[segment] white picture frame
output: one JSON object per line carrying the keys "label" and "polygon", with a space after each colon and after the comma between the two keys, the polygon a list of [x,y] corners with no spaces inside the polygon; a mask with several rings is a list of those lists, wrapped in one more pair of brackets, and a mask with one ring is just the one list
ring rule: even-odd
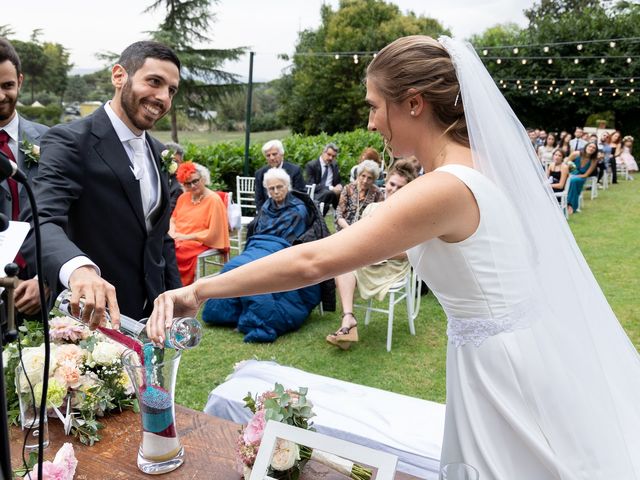
{"label": "white picture frame", "polygon": [[271,478],[267,475],[273,453],[278,439],[288,440],[315,450],[333,454],[357,463],[376,468],[376,480],[394,480],[398,458],[396,455],[376,450],[344,440],[331,437],[327,435],[295,427],[279,422],[269,421],[265,428],[256,459],[251,472],[250,480],[267,480]]}

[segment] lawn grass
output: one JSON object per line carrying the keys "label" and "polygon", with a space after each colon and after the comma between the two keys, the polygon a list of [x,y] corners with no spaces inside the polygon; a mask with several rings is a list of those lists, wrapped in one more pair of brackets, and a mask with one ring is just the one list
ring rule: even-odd
{"label": "lawn grass", "polygon": [[[438,402],[445,402],[446,319],[443,312],[433,295],[422,297],[421,311],[416,321],[416,336],[409,335],[404,305],[398,304],[391,352],[386,352],[386,315],[374,312],[369,326],[363,326],[361,311],[355,310],[360,321],[360,342],[348,351],[342,351],[326,343],[324,337],[339,326],[339,312],[327,312],[322,316],[315,310],[299,331],[282,336],[272,344],[246,344],[242,342],[242,334],[223,328],[205,327],[204,339],[199,347],[185,353],[179,373],[176,400],[180,404],[199,410],[205,405],[209,391],[222,382],[232,371],[235,363],[245,359],[271,360],[315,373]],[[583,211],[570,217],[570,225],[585,256],[616,314],[636,347],[640,347],[640,318],[636,293],[637,278],[640,274],[640,258],[636,250],[640,229],[638,219],[640,215],[640,182],[623,181],[606,191],[602,191],[595,201],[586,200]]]}
{"label": "lawn grass", "polygon": [[[228,141],[236,141],[244,143],[245,137],[245,132],[229,132],[223,131],[201,132],[179,131],[179,140],[182,144],[191,143],[200,146],[210,145],[214,143]],[[290,134],[290,130],[274,130],[276,131],[256,132],[250,134],[250,143],[264,143],[269,140],[274,139],[282,139]],[[171,141],[171,132],[167,131],[151,131],[152,135],[163,143]]]}

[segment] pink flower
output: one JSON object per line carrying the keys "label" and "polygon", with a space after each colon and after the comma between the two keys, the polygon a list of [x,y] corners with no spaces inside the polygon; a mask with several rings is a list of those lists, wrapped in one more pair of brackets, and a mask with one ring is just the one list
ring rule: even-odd
{"label": "pink flower", "polygon": [[67,361],[71,361],[78,365],[82,364],[86,356],[86,351],[81,348],[77,345],[73,344],[64,344],[57,347],[55,352],[56,360],[60,363]]}
{"label": "pink flower", "polygon": [[[76,468],[78,463],[74,453],[73,447],[71,443],[65,443],[56,454],[53,462],[47,461],[43,462],[43,480],[72,480],[75,474]],[[38,479],[37,466],[31,473],[31,478],[34,480]]]}
{"label": "pink flower", "polygon": [[87,338],[91,334],[88,328],[69,317],[55,317],[49,321],[50,331],[50,339],[53,341],[66,341],[74,343]]}
{"label": "pink flower", "polygon": [[70,360],[65,360],[59,364],[54,373],[54,377],[67,387],[75,388],[79,386],[80,382],[81,374],[75,362]]}
{"label": "pink flower", "polygon": [[244,431],[243,435],[244,443],[252,445],[259,445],[261,441],[264,431],[266,425],[265,416],[265,410],[258,410],[248,424]]}

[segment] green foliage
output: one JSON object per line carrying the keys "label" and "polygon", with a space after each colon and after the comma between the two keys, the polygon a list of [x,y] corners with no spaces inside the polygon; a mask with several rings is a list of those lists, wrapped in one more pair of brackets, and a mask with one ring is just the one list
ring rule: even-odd
{"label": "green foliage", "polygon": [[65,101],[70,102],[96,101],[105,102],[112,98],[114,90],[111,80],[111,73],[109,67],[86,75],[75,75],[70,77],[68,90],[65,95]]}
{"label": "green foliage", "polygon": [[201,44],[211,41],[205,34],[211,27],[211,23],[214,17],[210,10],[210,4],[216,0],[194,0],[179,2],[171,0],[155,0],[144,12],[148,12],[162,8],[166,10],[165,18],[156,31],[151,32],[153,39],[161,42],[171,47],[179,57],[182,65],[180,89],[173,101],[174,106],[170,113],[173,141],[178,141],[178,130],[176,110],[196,109],[198,111],[204,111],[217,100],[238,88],[236,76],[220,69],[226,60],[236,60],[245,52],[245,48],[222,49],[196,48],[195,44]]}
{"label": "green foliage", "polygon": [[[293,131],[308,134],[316,134],[322,131],[332,133],[351,130],[364,124],[367,117],[367,108],[364,102],[365,92],[363,81],[369,56],[360,57],[356,65],[351,57],[335,60],[331,52],[376,52],[398,37],[413,34],[424,34],[434,36],[449,32],[436,20],[416,15],[411,12],[403,15],[397,6],[382,0],[342,0],[338,9],[334,12],[328,4],[321,7],[321,26],[316,30],[307,30],[300,33],[293,59],[292,73],[283,77],[279,84],[279,98],[282,105],[281,115],[285,122]],[[325,52],[324,56],[311,55]]]}
{"label": "green foliage", "polygon": [[[373,147],[382,152],[382,139],[378,133],[361,130],[350,132],[333,134],[335,135],[322,134],[315,136],[290,135],[282,139],[285,151],[285,160],[298,165],[304,169],[305,164],[319,157],[325,145],[330,142],[336,143],[340,149],[338,160],[341,176],[346,180],[353,165],[357,163],[363,149],[367,147]],[[200,163],[208,167],[211,173],[212,189],[235,191],[236,175],[243,175],[244,165],[244,144],[240,142],[220,142],[215,144],[204,146],[197,146],[190,143],[186,144],[185,159]],[[250,175],[254,174],[256,170],[265,164],[265,160],[261,150],[262,144],[255,143],[250,146]]]}
{"label": "green foliage", "polygon": [[[613,95],[605,89],[601,96],[592,92],[589,96],[584,95],[583,87],[610,87],[608,80],[613,77],[640,77],[640,63],[636,60],[627,64],[626,57],[640,56],[640,43],[619,40],[613,48],[606,42],[592,42],[593,40],[620,39],[640,36],[640,8],[627,2],[601,2],[597,0],[540,0],[524,12],[530,23],[521,29],[514,24],[497,25],[470,39],[479,50],[483,47],[520,45],[518,55],[514,54],[511,48],[489,49],[489,56],[501,57],[502,63],[487,59],[485,64],[495,81],[511,79],[508,88],[501,90],[522,122],[527,126],[536,127],[540,126],[552,130],[571,130],[578,125],[585,125],[588,117],[595,112],[615,111],[615,127],[625,131],[640,130],[640,123],[636,114],[640,101],[638,95]],[[567,79],[557,81],[554,87],[565,91],[563,96],[545,94],[550,84],[549,79]],[[541,93],[530,94],[534,80],[539,80]],[[519,57],[544,57],[522,64]],[[578,58],[590,56],[608,56],[604,64],[599,59]],[[629,82],[616,81],[614,87],[629,87]],[[579,51],[576,42],[581,40],[587,41]],[[514,83],[519,78],[525,86],[521,89]],[[555,58],[552,64],[546,63],[549,56]],[[587,79],[571,84],[570,79]],[[548,48],[547,53],[542,49],[545,44]],[[579,59],[579,64],[574,63],[573,58]],[[516,56],[519,60],[507,60]],[[572,92],[568,92],[567,87],[572,87]]]}
{"label": "green foliage", "polygon": [[50,105],[43,107],[19,106],[17,109],[19,113],[29,120],[44,124],[49,126],[53,126],[59,123],[62,113],[62,108],[57,104],[55,105]]}

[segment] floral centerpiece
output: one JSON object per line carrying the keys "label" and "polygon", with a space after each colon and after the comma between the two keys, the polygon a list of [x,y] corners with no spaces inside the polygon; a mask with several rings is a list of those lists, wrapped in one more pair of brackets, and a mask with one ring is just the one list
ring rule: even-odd
{"label": "floral centerpiece", "polygon": [[[51,354],[47,395],[47,408],[65,424],[65,433],[75,436],[84,444],[91,445],[100,439],[99,431],[102,427],[97,418],[108,412],[130,408],[138,412],[138,404],[135,398],[133,386],[121,363],[124,347],[110,340],[98,332],[92,332],[84,325],[68,317],[54,317],[49,320],[51,348]],[[9,422],[17,425],[19,417],[19,395],[30,394],[31,388],[38,403],[42,390],[44,355],[43,331],[39,322],[26,322],[20,329],[20,348],[16,341],[6,346],[3,352],[7,385],[15,384],[15,371],[20,362],[20,349],[22,353],[22,368],[28,377],[28,383],[22,374],[16,390],[7,389]]]}
{"label": "floral centerpiece", "polygon": [[[267,421],[272,420],[308,430],[314,430],[310,419],[314,416],[312,403],[306,397],[308,389],[304,388],[297,390],[285,390],[283,386],[276,383],[274,389],[256,397],[250,393],[244,398],[245,406],[251,410],[254,415],[246,426],[241,429],[236,446],[238,465],[245,480],[249,480],[251,469],[255,462]],[[371,480],[372,471],[349,461],[328,453],[313,450],[284,439],[277,439],[268,474],[271,478],[280,479],[297,480],[306,462],[311,459],[338,471],[355,480]]]}

